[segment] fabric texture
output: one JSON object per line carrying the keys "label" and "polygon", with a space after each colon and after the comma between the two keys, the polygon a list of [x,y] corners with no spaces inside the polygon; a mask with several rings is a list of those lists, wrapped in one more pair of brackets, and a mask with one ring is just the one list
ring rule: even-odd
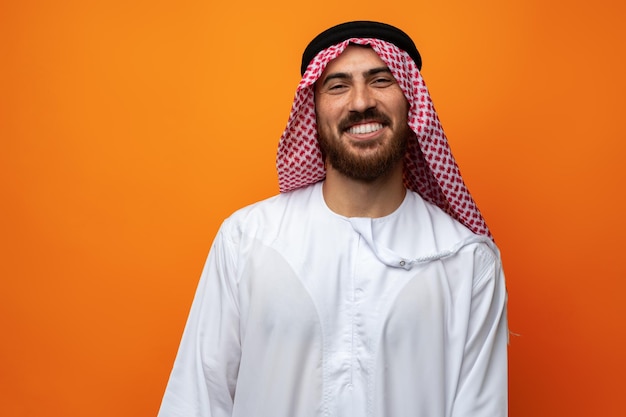
{"label": "fabric texture", "polygon": [[387,65],[399,84],[410,105],[409,114],[409,125],[415,136],[410,138],[405,162],[404,181],[406,188],[419,193],[425,200],[438,206],[478,235],[492,237],[484,220],[462,178],[424,81],[414,61],[407,52],[386,41],[370,38],[349,38],[319,52],[309,64],[298,86],[286,128],[280,138],[276,161],[280,192],[288,192],[325,179],[326,174],[321,151],[318,143],[314,99],[314,85],[330,61],[340,55],[349,44],[369,45]]}
{"label": "fabric texture", "polygon": [[399,29],[390,25],[384,23],[371,21],[353,21],[340,24],[332,27],[324,31],[314,38],[305,49],[302,57],[301,70],[301,75],[304,75],[310,61],[321,51],[335,44],[351,38],[373,38],[389,42],[395,45],[410,55],[419,70],[421,70],[422,64],[421,56],[412,39],[405,33]]}
{"label": "fabric texture", "polygon": [[223,223],[212,247],[201,278],[158,417],[505,417],[507,412],[507,358],[506,291],[497,247],[488,237],[477,236],[434,205],[424,201],[417,193],[408,191],[403,202],[392,214],[378,218],[350,218],[338,215],[326,206],[321,182],[289,193],[283,193],[237,211]]}

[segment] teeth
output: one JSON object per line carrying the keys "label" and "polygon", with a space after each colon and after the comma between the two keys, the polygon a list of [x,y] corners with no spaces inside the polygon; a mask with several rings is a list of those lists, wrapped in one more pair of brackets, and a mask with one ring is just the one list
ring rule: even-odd
{"label": "teeth", "polygon": [[349,129],[348,128],[348,133],[353,134],[364,134],[373,132],[379,130],[383,128],[383,125],[379,123],[369,123],[367,124],[363,124],[354,126]]}

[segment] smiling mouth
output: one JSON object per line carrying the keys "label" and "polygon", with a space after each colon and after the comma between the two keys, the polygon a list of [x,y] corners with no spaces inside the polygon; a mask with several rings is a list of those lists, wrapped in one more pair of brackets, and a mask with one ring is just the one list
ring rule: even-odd
{"label": "smiling mouth", "polygon": [[380,123],[366,123],[364,124],[355,125],[345,130],[350,134],[366,134],[374,132],[381,130],[384,126]]}

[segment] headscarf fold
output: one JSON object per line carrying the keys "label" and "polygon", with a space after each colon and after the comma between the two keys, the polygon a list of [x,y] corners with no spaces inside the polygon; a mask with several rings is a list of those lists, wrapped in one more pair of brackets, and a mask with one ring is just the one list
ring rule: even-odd
{"label": "headscarf fold", "polygon": [[478,235],[491,236],[486,224],[462,178],[457,164],[452,154],[442,127],[423,79],[415,62],[409,54],[392,43],[372,38],[349,38],[320,51],[309,63],[297,88],[287,126],[280,138],[276,160],[280,192],[288,192],[323,180],[326,174],[321,151],[318,142],[314,100],[314,85],[330,61],[339,56],[349,44],[369,45],[386,64],[397,81],[410,105],[408,123],[415,136],[410,137],[404,163],[404,187],[420,194],[425,200],[438,206]]}

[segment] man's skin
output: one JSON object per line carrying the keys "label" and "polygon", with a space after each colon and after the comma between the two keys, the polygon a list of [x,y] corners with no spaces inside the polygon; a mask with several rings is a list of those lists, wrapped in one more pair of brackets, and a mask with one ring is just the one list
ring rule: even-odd
{"label": "man's skin", "polygon": [[[380,217],[390,214],[402,203],[406,191],[402,181],[403,159],[410,130],[407,123],[408,103],[400,87],[385,64],[370,47],[348,46],[341,55],[329,63],[315,86],[315,102],[320,143],[325,154],[326,178],[323,187],[324,198],[329,208],[338,214],[349,217]],[[349,167],[335,167],[324,149],[329,146],[337,146],[341,155],[363,166],[360,172],[351,172]],[[366,174],[369,167],[380,165],[379,160],[385,158],[389,161],[376,171]],[[364,120],[355,121],[363,116],[366,111],[380,116],[366,116]],[[353,116],[351,122],[350,113],[361,117]]]}

